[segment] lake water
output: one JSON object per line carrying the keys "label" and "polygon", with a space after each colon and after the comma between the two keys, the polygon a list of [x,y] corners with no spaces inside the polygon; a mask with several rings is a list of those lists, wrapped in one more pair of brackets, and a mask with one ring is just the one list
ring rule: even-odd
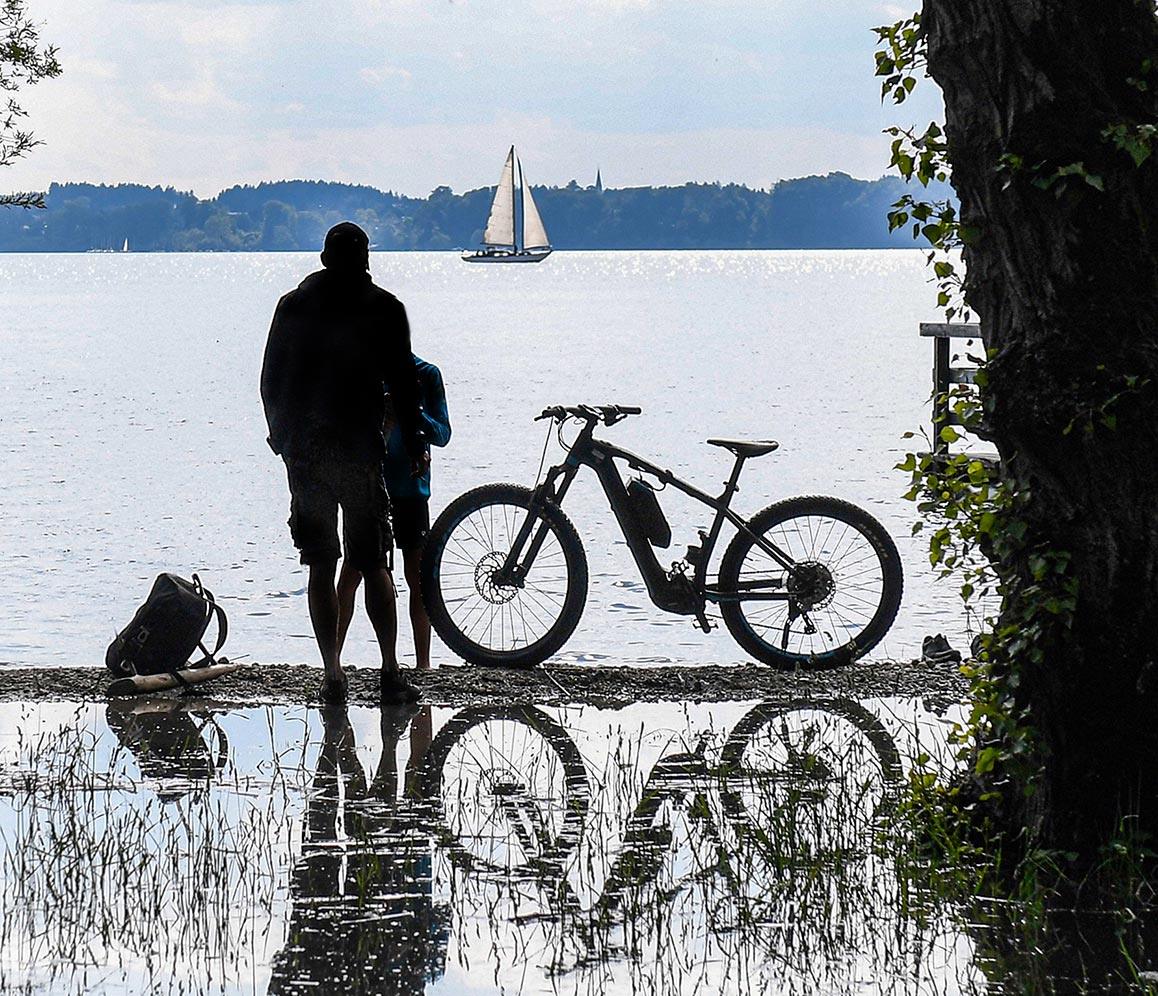
{"label": "lake water", "polygon": [[[915,508],[900,497],[907,482],[892,466],[915,444],[901,435],[928,425],[932,350],[916,326],[938,315],[922,256],[916,251],[740,251],[734,252],[558,253],[537,267],[471,267],[450,253],[377,254],[371,262],[375,278],[405,301],[418,354],[442,367],[455,437],[434,459],[434,511],[467,488],[493,481],[534,482],[545,428],[531,420],[546,404],[614,402],[641,405],[645,414],[607,431],[614,439],[714,492],[731,468],[728,454],[703,444],[708,436],[777,438],[782,449],[747,465],[735,507],[748,514],[781,497],[818,493],[848,498],[873,512],[896,538],[904,562],[906,590],[898,620],[875,656],[915,657],[923,635],[942,631],[959,647],[966,645],[965,620],[952,585],[935,583],[922,540],[909,538]],[[302,571],[288,537],[285,472],[267,447],[257,384],[262,352],[275,300],[316,265],[307,254],[195,255],[0,255],[4,308],[0,336],[0,559],[4,617],[0,632],[0,664],[95,664],[161,570],[200,574],[231,616],[228,652],[264,662],[313,661]],[[602,494],[592,478],[580,478],[565,504],[586,545],[592,580],[586,613],[562,657],[616,662],[734,663],[745,658],[723,630],[703,635],[687,620],[652,608]],[[706,510],[674,499],[662,496],[674,530],[673,560],[708,522]],[[358,618],[347,655],[352,662],[374,662],[370,625]],[[400,638],[403,660],[412,659],[404,618]]]}
{"label": "lake water", "polygon": [[902,786],[919,749],[944,758],[947,725],[960,709],[939,718],[906,699],[642,704],[621,710],[522,706],[400,710],[280,707],[224,709],[202,700],[170,699],[0,707],[0,991],[17,993],[293,994],[651,994],[669,996],[766,993],[912,994],[1020,991],[987,944],[992,927],[975,921],[978,903],[951,903],[928,885],[929,871],[894,817]]}

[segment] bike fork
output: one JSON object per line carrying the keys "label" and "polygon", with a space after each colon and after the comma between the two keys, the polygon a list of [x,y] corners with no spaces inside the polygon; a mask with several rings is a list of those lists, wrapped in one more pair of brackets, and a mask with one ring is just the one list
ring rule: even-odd
{"label": "bike fork", "polygon": [[502,564],[493,576],[494,583],[501,586],[506,585],[521,588],[545,540],[549,527],[547,521],[535,513],[548,502],[559,506],[578,470],[578,464],[573,466],[563,465],[552,468],[547,477],[532,493],[527,516]]}

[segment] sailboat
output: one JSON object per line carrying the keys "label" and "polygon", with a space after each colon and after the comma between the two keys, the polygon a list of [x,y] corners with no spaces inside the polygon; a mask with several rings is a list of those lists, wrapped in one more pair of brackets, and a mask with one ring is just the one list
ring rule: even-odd
{"label": "sailboat", "polygon": [[547,257],[553,251],[513,144],[508,154],[492,204],[483,238],[484,249],[463,254],[462,259],[468,262],[491,263],[536,263]]}

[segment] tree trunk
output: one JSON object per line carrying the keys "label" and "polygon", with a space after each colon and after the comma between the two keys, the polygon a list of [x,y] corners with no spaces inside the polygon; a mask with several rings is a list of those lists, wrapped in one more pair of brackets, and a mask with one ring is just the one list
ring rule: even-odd
{"label": "tree trunk", "polygon": [[[992,351],[987,392],[988,415],[1006,474],[1023,494],[1028,544],[1070,553],[1069,574],[1078,584],[1072,626],[1046,630],[1043,659],[1018,658],[1018,699],[1027,706],[1042,749],[1042,791],[1029,804],[1016,792],[1006,793],[1023,818],[1035,823],[1047,844],[1091,854],[1124,814],[1138,814],[1153,829],[1158,823],[1158,435],[1158,154],[1140,165],[1103,135],[1109,126],[1158,122],[1158,40],[1153,0],[923,0],[929,71],[945,94],[948,150],[963,223],[980,233],[965,249],[966,293]],[[1015,577],[1006,620],[1035,596],[1034,561],[1026,554],[1010,566]],[[1081,170],[1048,182],[1059,168],[1081,163]]]}

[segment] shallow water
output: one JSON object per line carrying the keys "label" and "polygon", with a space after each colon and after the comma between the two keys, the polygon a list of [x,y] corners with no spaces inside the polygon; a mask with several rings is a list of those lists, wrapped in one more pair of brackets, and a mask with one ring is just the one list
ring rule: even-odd
{"label": "shallow water", "polygon": [[302,992],[401,993],[943,993],[985,991],[985,963],[962,919],[899,871],[898,856],[885,837],[911,759],[920,750],[941,754],[948,722],[911,701],[823,699],[717,705],[655,704],[611,712],[587,707],[423,708],[412,716],[357,708],[320,712],[280,707],[221,711],[202,701],[169,699],[101,705],[0,706],[0,807],[0,992],[298,993]]}
{"label": "shallow water", "polygon": [[[543,444],[543,426],[531,420],[547,404],[616,402],[642,405],[645,415],[608,431],[617,440],[713,491],[731,468],[727,455],[702,443],[707,436],[777,437],[782,450],[748,464],[735,507],[750,514],[774,499],[809,493],[835,494],[861,504],[884,522],[902,549],[907,592],[897,623],[875,654],[916,657],[923,634],[942,631],[962,647],[966,623],[952,587],[934,582],[922,541],[909,538],[915,509],[900,497],[906,482],[892,467],[914,443],[901,434],[927,426],[932,352],[916,326],[938,314],[920,253],[905,251],[558,253],[538,267],[469,267],[449,253],[378,254],[374,274],[408,305],[417,353],[440,364],[446,380],[455,438],[435,459],[435,509],[471,486],[497,480],[533,482]],[[0,546],[6,611],[0,633],[0,664],[96,664],[114,629],[124,624],[159,570],[198,571],[231,614],[230,652],[264,661],[313,660],[304,595],[305,581],[285,529],[288,504],[283,470],[267,448],[257,384],[265,333],[276,298],[315,265],[306,254],[196,255],[0,255],[5,304],[0,334],[0,453]],[[580,478],[565,506],[585,540],[592,580],[586,614],[563,655],[571,660],[736,662],[744,656],[723,632],[702,635],[686,618],[666,615],[652,607],[595,481]],[[708,522],[703,509],[673,499],[662,495],[674,531],[673,560]],[[369,625],[359,618],[351,635],[353,659],[373,657]]]}

